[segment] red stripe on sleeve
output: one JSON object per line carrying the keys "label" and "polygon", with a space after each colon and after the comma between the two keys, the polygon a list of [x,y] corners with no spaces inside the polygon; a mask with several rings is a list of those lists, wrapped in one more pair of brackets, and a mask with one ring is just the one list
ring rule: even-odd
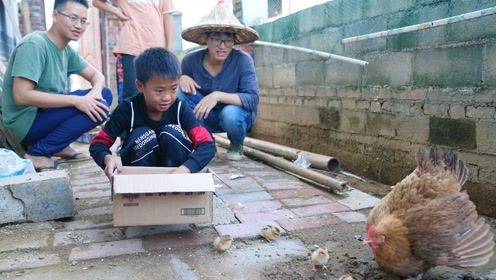
{"label": "red stripe on sleeve", "polygon": [[208,130],[201,125],[199,125],[191,129],[188,133],[188,135],[190,139],[193,143],[193,148],[196,149],[196,148],[200,143],[209,142],[213,142],[213,140]]}
{"label": "red stripe on sleeve", "polygon": [[100,130],[97,134],[92,140],[90,144],[91,145],[97,143],[101,143],[105,144],[109,149],[115,142],[115,139],[111,138],[104,130]]}

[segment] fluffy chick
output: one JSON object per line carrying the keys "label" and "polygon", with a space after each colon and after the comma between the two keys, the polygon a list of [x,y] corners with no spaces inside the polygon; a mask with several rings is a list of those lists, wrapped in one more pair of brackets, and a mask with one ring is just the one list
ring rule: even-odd
{"label": "fluffy chick", "polygon": [[350,275],[346,274],[342,276],[338,279],[341,280],[353,280],[353,279]]}
{"label": "fluffy chick", "polygon": [[262,228],[261,233],[262,236],[267,239],[268,242],[272,243],[273,239],[280,236],[281,234],[281,232],[279,228],[275,226],[269,225],[267,225]]}
{"label": "fluffy chick", "polygon": [[213,244],[215,251],[215,253],[220,252],[226,252],[228,248],[230,248],[231,245],[233,241],[233,237],[230,235],[221,235],[223,236],[219,236],[214,240]]}
{"label": "fluffy chick", "polygon": [[319,248],[312,253],[312,262],[313,266],[312,271],[317,271],[315,266],[322,265],[322,270],[326,269],[327,271],[328,269],[326,265],[328,262],[329,258],[328,249],[325,247],[321,248]]}

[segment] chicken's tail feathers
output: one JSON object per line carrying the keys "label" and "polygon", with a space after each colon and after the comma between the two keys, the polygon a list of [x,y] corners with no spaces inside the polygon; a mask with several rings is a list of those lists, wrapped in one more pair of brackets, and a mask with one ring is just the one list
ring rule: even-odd
{"label": "chicken's tail feathers", "polygon": [[445,170],[449,171],[457,176],[460,186],[463,186],[466,181],[467,181],[468,177],[468,170],[463,161],[459,160],[458,157],[457,153],[452,150],[446,151],[448,150],[444,150],[443,155]]}
{"label": "chicken's tail feathers", "polygon": [[491,258],[494,252],[494,248],[495,244],[493,240],[494,236],[490,229],[489,225],[485,223],[484,218],[479,218],[473,228],[466,232],[461,232],[455,243],[455,247],[452,251],[453,257],[448,265],[449,266],[454,268],[463,269],[485,265]]}
{"label": "chicken's tail feathers", "polygon": [[436,146],[432,146],[428,152],[424,150],[422,146],[419,145],[417,150],[416,159],[417,165],[417,169],[421,174],[426,173],[431,173],[440,168],[438,167],[444,168],[444,160],[442,156],[442,151]]}
{"label": "chicken's tail feathers", "polygon": [[436,146],[431,147],[428,153],[419,145],[416,158],[418,167],[421,173],[431,173],[440,168],[450,172],[455,175],[456,175],[460,186],[461,186],[467,181],[468,177],[468,170],[463,161],[459,160],[457,153],[452,150],[448,150],[442,149]]}

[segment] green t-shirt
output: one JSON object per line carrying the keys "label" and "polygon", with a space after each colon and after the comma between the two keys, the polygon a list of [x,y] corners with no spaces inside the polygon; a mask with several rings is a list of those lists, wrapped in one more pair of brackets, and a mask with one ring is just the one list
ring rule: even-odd
{"label": "green t-shirt", "polygon": [[22,106],[16,105],[13,96],[13,77],[22,77],[30,80],[36,83],[34,90],[56,94],[64,94],[68,75],[76,74],[84,70],[89,65],[74,49],[68,46],[63,50],[59,49],[49,38],[43,31],[36,31],[24,37],[15,48],[10,58],[4,79],[2,101],[3,120],[4,124],[18,141],[22,141],[28,132],[35,119],[38,108],[30,106]]}

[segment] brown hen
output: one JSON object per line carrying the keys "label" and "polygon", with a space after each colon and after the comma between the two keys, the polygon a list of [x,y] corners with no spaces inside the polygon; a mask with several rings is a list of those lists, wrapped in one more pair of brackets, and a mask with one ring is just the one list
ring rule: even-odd
{"label": "brown hen", "polygon": [[424,272],[435,266],[441,265],[459,269],[465,269],[486,264],[494,253],[494,245],[493,236],[488,225],[478,216],[475,205],[469,200],[469,196],[460,190],[467,179],[468,171],[464,164],[453,151],[444,151],[434,146],[428,154],[419,146],[416,157],[417,165],[416,169],[399,183],[373,208],[368,217],[366,225],[368,231],[363,242],[372,248],[377,263],[381,269],[388,273],[408,277],[415,276]]}

